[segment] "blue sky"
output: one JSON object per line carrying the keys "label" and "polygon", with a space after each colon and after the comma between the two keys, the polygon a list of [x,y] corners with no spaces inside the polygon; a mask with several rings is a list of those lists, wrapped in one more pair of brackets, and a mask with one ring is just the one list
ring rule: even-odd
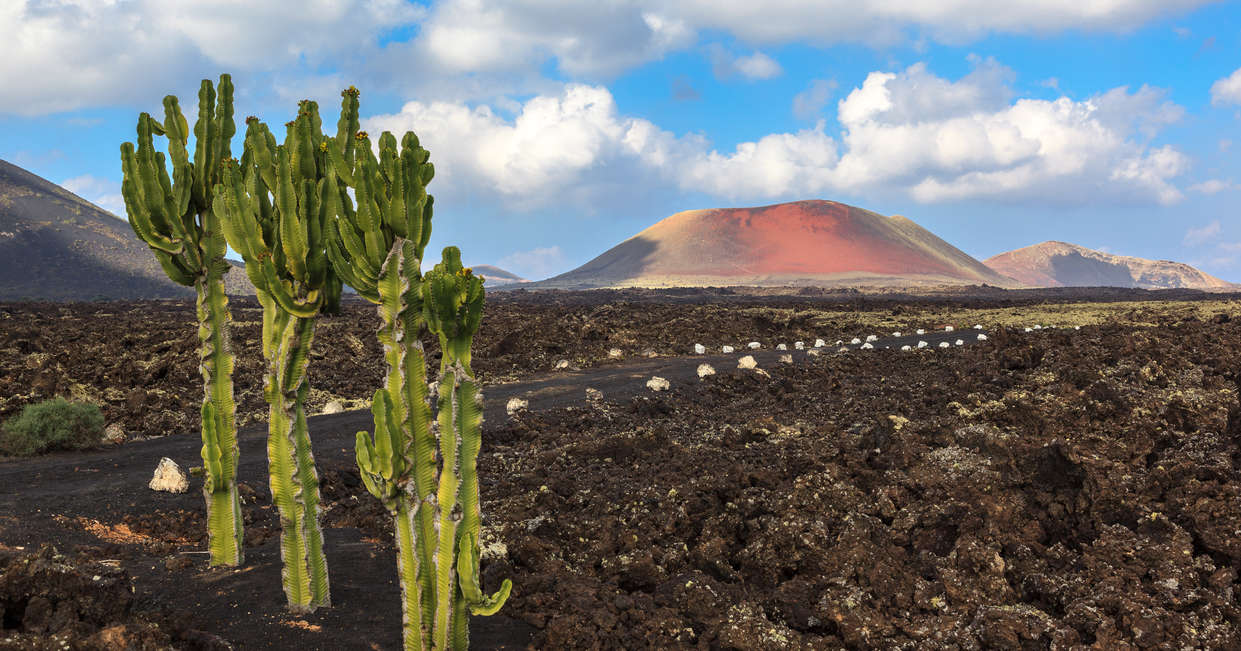
{"label": "blue sky", "polygon": [[433,247],[457,243],[468,262],[497,264],[533,280],[569,270],[671,213],[694,208],[760,205],[811,198],[838,200],[885,214],[904,214],[978,259],[1052,238],[1120,254],[1188,262],[1229,281],[1241,279],[1241,3],[1197,0],[962,0],[885,2],[708,0],[597,2],[570,0],[449,0],[424,4],[395,0],[278,1],[184,0],[173,5],[153,0],[21,0],[0,5],[0,156],[121,214],[119,143],[132,139],[138,111],[160,114],[163,95],[178,94],[192,122],[199,79],[232,73],[239,118],[253,113],[273,125],[290,119],[300,98],[315,99],[333,125],[343,86],[360,87],[364,129],[417,132],[437,166]]}

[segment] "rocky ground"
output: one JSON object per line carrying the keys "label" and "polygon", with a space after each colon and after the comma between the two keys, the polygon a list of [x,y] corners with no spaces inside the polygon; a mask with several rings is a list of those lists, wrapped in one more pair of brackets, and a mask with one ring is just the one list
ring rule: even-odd
{"label": "rocky ground", "polygon": [[[1016,293],[940,297],[621,292],[600,294],[494,295],[474,359],[488,385],[482,473],[486,587],[512,577],[515,595],[498,617],[473,619],[478,648],[1004,648],[1241,648],[1241,363],[1241,303],[1227,297],[1114,292],[1101,297]],[[117,639],[143,649],[169,643],[180,648],[392,648],[399,634],[389,518],[362,487],[351,461],[353,432],[370,426],[366,411],[320,416],[310,420],[323,481],[335,607],[300,619],[282,614],[276,522],[265,486],[262,422],[241,432],[248,563],[242,570],[209,570],[204,563],[201,496],[153,493],[144,486],[160,455],[194,464],[195,344],[184,303],[0,306],[0,392],[6,415],[31,399],[64,392],[102,401],[107,418],[138,434],[177,433],[97,451],[0,462],[0,646],[114,648]],[[321,399],[360,400],[381,382],[372,309],[355,305],[321,325],[311,376]],[[772,344],[969,326],[983,324],[989,339],[946,349],[790,352],[792,363],[781,362]],[[261,363],[241,358],[238,385],[243,413],[261,414]],[[756,372],[715,351],[752,340],[764,342]],[[239,350],[257,336],[257,311],[235,303]],[[529,409],[509,417],[503,406],[512,396],[530,400]],[[655,393],[643,385],[653,374],[670,379],[671,389]],[[718,372],[699,380],[695,370],[705,358]],[[687,354],[696,342],[713,347],[707,358]]]}

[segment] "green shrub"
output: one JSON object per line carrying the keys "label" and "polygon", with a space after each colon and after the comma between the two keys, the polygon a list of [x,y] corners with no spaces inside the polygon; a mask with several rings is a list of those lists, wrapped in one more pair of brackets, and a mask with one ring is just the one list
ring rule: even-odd
{"label": "green shrub", "polygon": [[55,450],[79,450],[97,446],[103,438],[104,419],[98,407],[92,404],[68,402],[62,396],[36,404],[27,405],[19,415],[8,420],[0,431],[0,455],[27,456]]}

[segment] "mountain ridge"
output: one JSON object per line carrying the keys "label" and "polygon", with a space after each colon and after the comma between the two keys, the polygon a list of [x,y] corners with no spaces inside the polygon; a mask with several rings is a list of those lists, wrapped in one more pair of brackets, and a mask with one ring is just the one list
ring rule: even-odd
{"label": "mountain ridge", "polygon": [[989,267],[1024,284],[1034,287],[1077,287],[1100,286],[1152,289],[1168,289],[1179,288],[1209,290],[1230,290],[1241,289],[1241,285],[1231,283],[1205,273],[1187,264],[1168,260],[1156,260],[1112,254],[1057,240],[1050,240],[992,256],[982,262]]}

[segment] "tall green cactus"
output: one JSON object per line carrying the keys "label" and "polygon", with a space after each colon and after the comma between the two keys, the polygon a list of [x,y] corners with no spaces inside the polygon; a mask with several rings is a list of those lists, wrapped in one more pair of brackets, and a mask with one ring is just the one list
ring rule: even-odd
{"label": "tall green cactus", "polygon": [[339,209],[340,190],[321,132],[317,104],[303,100],[297,118],[287,125],[285,144],[277,146],[268,127],[255,118],[248,119],[243,159],[225,161],[223,182],[214,189],[228,241],[242,256],[263,308],[263,352],[268,364],[264,394],[270,405],[268,448],[270,488],[281,519],[282,580],[291,611],[304,613],[330,604],[329,582],[320,521],[320,492],[303,406],[309,389],[306,373],[316,320],[332,299],[339,301],[340,281],[327,262],[326,241]]}
{"label": "tall green cactus", "polygon": [[[427,286],[419,269],[431,227],[434,200],[425,190],[435,173],[427,152],[412,132],[405,133],[398,148],[396,137],[386,132],[379,138],[377,158],[364,131],[351,140],[340,135],[328,147],[339,178],[355,189],[356,211],[346,193],[341,195],[342,206],[335,239],[329,242],[329,256],[339,275],[362,296],[377,304],[381,323],[378,333],[388,367],[385,386],[376,392],[373,407],[375,433],[357,432],[356,457],[365,486],[392,512],[396,533],[406,649],[461,648],[466,644],[465,607],[473,607],[474,614],[491,614],[500,607],[512,584],[489,602],[470,589],[477,588],[477,526],[458,524],[452,513],[462,514],[464,509],[442,511],[438,500],[444,492],[443,475],[436,460],[437,437],[432,425],[425,357],[421,339],[427,328]],[[461,529],[443,548],[443,521]],[[464,396],[477,399],[476,384],[462,377]],[[477,481],[473,479],[458,483],[474,487],[473,503],[477,504]],[[440,626],[436,619],[442,603],[448,623]],[[473,458],[468,444],[456,458]],[[356,101],[356,90],[347,90],[345,102]],[[457,560],[457,549],[474,549]],[[454,573],[464,571],[467,577],[458,583]],[[454,465],[446,464],[447,474],[454,476]],[[468,366],[468,342],[463,358]]]}
{"label": "tall green cactus", "polygon": [[[243,560],[243,526],[236,480],[238,454],[232,376],[234,365],[228,330],[231,317],[222,278],[228,269],[225,240],[214,208],[212,189],[220,178],[220,160],[230,157],[230,141],[235,132],[233,116],[233,87],[229,75],[220,75],[218,97],[209,79],[201,82],[193,161],[187,152],[188,124],[174,95],[164,97],[165,119],[161,125],[145,112],[140,114],[137,126],[137,150],[129,141],[121,145],[123,172],[122,191],[130,224],[139,238],[149,245],[171,280],[196,290],[201,373],[204,381],[204,397],[201,409],[202,456],[206,475],[203,491],[207,506],[210,565],[238,566]],[[173,174],[170,181],[165,154],[154,150],[153,135],[166,135]]]}
{"label": "tall green cactus", "polygon": [[500,609],[510,593],[512,582],[506,579],[497,594],[487,596],[482,593],[479,576],[479,538],[481,526],[480,502],[476,463],[481,444],[482,398],[476,377],[470,367],[472,341],[480,325],[484,300],[483,280],[461,265],[459,250],[455,246],[443,249],[442,262],[426,274],[424,289],[424,314],[430,329],[438,335],[441,349],[441,365],[438,383],[438,423],[442,466],[438,486],[439,536],[437,548],[437,587],[435,625],[435,647],[463,649],[468,647],[468,614],[491,615]]}

